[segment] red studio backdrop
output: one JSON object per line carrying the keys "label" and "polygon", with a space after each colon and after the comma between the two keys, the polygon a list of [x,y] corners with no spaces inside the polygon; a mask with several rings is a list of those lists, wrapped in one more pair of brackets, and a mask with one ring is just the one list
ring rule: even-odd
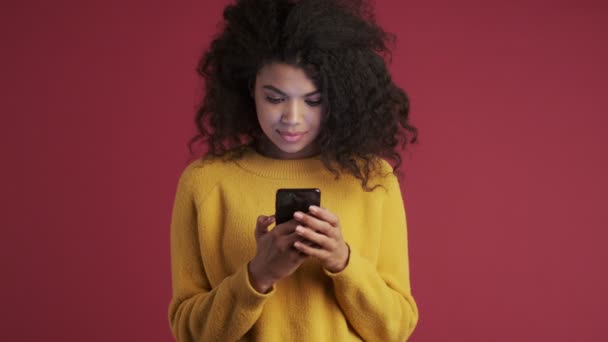
{"label": "red studio backdrop", "polygon": [[[608,282],[607,219],[607,114],[608,6],[605,1],[577,0],[563,1],[377,0],[377,21],[399,37],[390,66],[396,82],[411,96],[411,119],[420,131],[420,143],[403,153],[405,174],[402,187],[409,228],[412,291],[420,307],[420,322],[410,341],[604,341]],[[189,160],[186,143],[194,133],[193,114],[201,92],[195,69],[197,60],[216,31],[225,1],[29,1],[4,1],[0,13],[1,62],[2,194],[1,283],[2,309],[0,341],[171,341],[166,309],[170,298],[169,222],[178,175]]]}

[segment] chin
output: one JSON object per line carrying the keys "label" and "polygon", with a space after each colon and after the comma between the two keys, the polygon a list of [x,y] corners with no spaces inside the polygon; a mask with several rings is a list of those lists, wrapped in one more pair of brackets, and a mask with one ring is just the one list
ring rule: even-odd
{"label": "chin", "polygon": [[297,153],[304,150],[309,146],[311,142],[304,140],[304,139],[297,142],[291,143],[284,142],[279,136],[276,140],[272,141],[273,145],[281,151],[285,152],[286,153]]}
{"label": "chin", "polygon": [[287,157],[291,156],[294,157],[298,158],[300,154],[308,154],[309,147],[310,143],[303,143],[305,144],[289,145],[280,144],[275,144],[275,146],[280,153]]}
{"label": "chin", "polygon": [[309,145],[306,143],[300,142],[296,144],[287,144],[283,143],[279,145],[277,145],[280,149],[285,151],[296,152],[304,149]]}
{"label": "chin", "polygon": [[288,146],[287,147],[279,146],[279,150],[283,152],[283,153],[294,154],[302,152],[305,148],[307,146],[302,147]]}

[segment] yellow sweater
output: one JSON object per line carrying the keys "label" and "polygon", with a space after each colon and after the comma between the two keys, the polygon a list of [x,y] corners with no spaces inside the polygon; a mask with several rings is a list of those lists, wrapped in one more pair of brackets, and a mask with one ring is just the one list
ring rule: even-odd
{"label": "yellow sweater", "polygon": [[[229,162],[209,159],[190,163],[183,171],[178,182],[171,221],[172,297],[169,307],[170,326],[178,341],[399,341],[405,341],[418,323],[418,310],[410,289],[405,213],[398,181],[392,174],[376,181],[385,187],[364,193],[358,180],[344,173],[338,180],[322,165],[320,159],[278,160],[262,156],[250,149],[240,160]],[[248,280],[247,264],[255,255],[254,229],[257,216],[274,214],[275,191],[279,188],[321,188],[321,204],[339,217],[344,238],[350,248],[349,264],[342,272],[332,274],[311,258],[290,276],[280,280],[268,294],[257,293]],[[383,161],[383,171],[390,172],[391,166]]]}

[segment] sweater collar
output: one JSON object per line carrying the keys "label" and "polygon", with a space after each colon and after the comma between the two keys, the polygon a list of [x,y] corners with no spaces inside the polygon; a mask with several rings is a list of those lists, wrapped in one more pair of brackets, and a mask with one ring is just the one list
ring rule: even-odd
{"label": "sweater collar", "polygon": [[322,162],[319,155],[314,157],[299,159],[275,159],[262,155],[252,148],[247,148],[241,158],[234,161],[238,166],[247,171],[263,177],[277,179],[295,179],[317,175],[320,173],[329,173]]}

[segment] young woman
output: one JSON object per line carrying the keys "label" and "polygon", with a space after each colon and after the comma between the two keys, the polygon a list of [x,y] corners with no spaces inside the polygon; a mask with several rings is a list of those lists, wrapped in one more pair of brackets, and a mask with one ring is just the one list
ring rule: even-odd
{"label": "young woman", "polygon": [[[418,322],[418,310],[410,288],[406,219],[398,180],[388,160],[401,164],[395,147],[416,142],[417,130],[408,123],[408,97],[391,79],[384,62],[392,38],[373,21],[372,6],[362,1],[312,0],[240,0],[224,9],[225,25],[199,63],[198,71],[205,82],[205,96],[195,118],[199,132],[190,143],[202,140],[208,143],[208,154],[185,167],[178,182],[171,223],[171,248],[173,293],[169,308],[170,327],[178,341],[405,341]],[[320,188],[322,195],[321,205],[294,213],[293,220],[274,225],[275,192],[281,188]]]}

